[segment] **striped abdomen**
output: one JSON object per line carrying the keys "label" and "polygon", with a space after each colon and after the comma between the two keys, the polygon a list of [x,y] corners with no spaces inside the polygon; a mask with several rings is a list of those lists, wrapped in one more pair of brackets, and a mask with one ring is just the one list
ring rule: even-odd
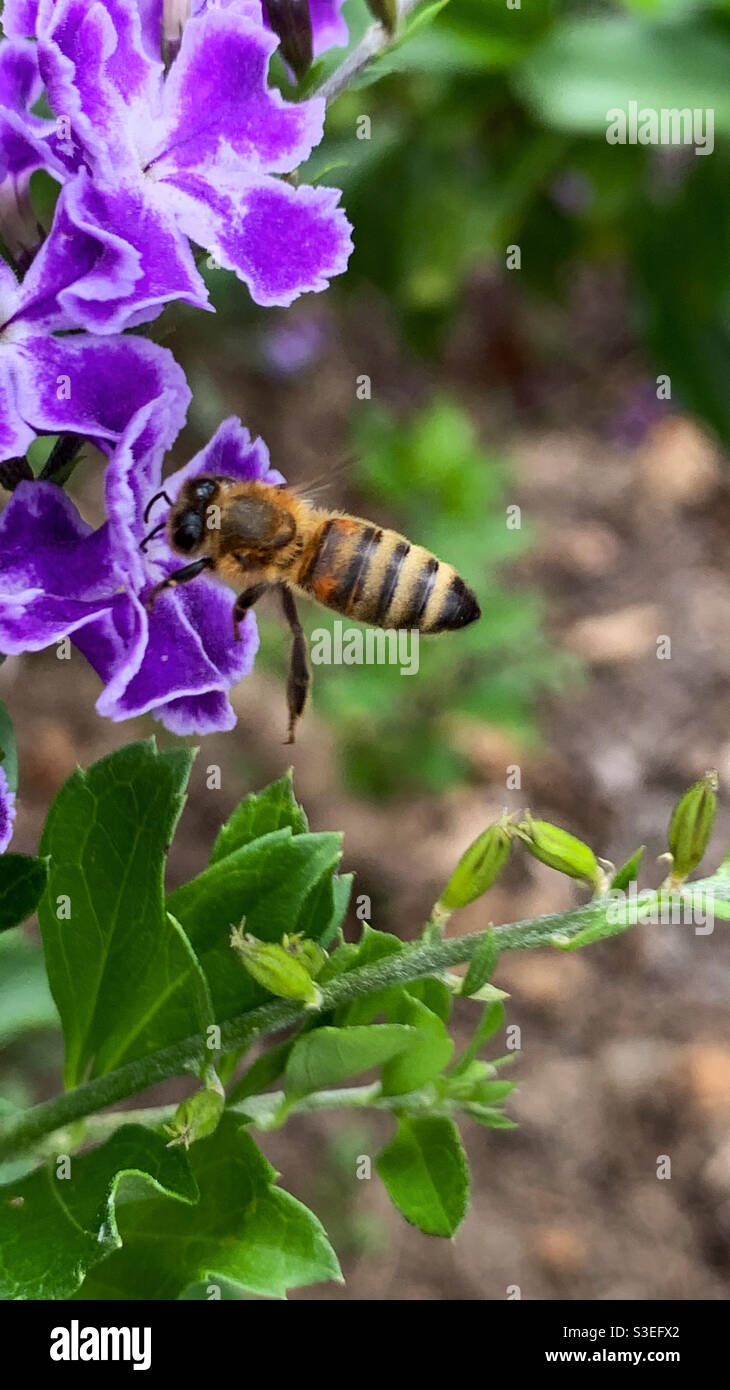
{"label": "striped abdomen", "polygon": [[388,628],[418,629],[425,634],[466,626],[481,615],[476,598],[451,565],[439,561],[425,549],[411,544],[396,532],[380,528],[356,517],[334,516],[320,525],[303,555],[296,584],[325,606],[361,622]]}

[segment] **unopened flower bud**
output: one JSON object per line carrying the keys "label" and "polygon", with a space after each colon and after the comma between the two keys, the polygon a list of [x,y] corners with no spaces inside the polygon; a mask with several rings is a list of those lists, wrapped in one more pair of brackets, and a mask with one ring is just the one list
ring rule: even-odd
{"label": "unopened flower bud", "polygon": [[318,1007],[321,995],[306,964],[296,950],[293,954],[283,943],[269,943],[261,941],[239,928],[234,928],[231,937],[231,944],[239,955],[247,971],[254,979],[271,993],[279,997],[301,1001],[309,1007]]}
{"label": "unopened flower bud", "polygon": [[687,875],[699,865],[705,853],[713,831],[717,806],[718,774],[714,771],[708,771],[703,778],[692,786],[679,801],[672,814],[668,835],[669,848],[672,858],[672,868],[669,884],[681,884]]}
{"label": "unopened flower bud", "polygon": [[265,13],[271,28],[279,39],[282,55],[298,79],[302,79],[313,63],[313,35],[309,0],[263,0]]}
{"label": "unopened flower bud", "polygon": [[393,34],[398,26],[398,0],[366,0],[373,15],[381,22],[388,33]]}
{"label": "unopened flower bud", "polygon": [[171,1136],[168,1146],[183,1145],[187,1150],[190,1144],[206,1137],[214,1132],[220,1122],[225,1106],[225,1095],[222,1087],[219,1082],[216,1086],[199,1090],[191,1097],[181,1103],[167,1129]]}
{"label": "unopened flower bud", "polygon": [[313,979],[319,975],[327,959],[327,954],[313,939],[305,937],[301,932],[290,936],[284,935],[281,944],[288,954],[303,965],[309,975]]}
{"label": "unopened flower bud", "polygon": [[545,821],[536,821],[528,814],[525,819],[516,829],[516,833],[530,853],[543,863],[568,876],[587,881],[597,887],[602,886],[603,877],[595,855],[588,846],[566,831]]}
{"label": "unopened flower bud", "polygon": [[179,51],[183,29],[191,16],[192,0],[163,0],[162,23],[162,52],[168,64],[172,62]]}
{"label": "unopened flower bud", "polygon": [[481,896],[493,885],[509,857],[513,832],[506,816],[488,827],[469,847],[462,856],[451,878],[442,893],[437,906],[449,912],[467,905]]}

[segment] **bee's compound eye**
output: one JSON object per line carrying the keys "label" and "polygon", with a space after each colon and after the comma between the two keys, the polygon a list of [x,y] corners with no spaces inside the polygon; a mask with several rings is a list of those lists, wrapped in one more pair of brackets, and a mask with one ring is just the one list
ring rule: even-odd
{"label": "bee's compound eye", "polygon": [[207,501],[211,499],[217,490],[217,485],[212,479],[203,479],[193,483],[193,491],[196,498],[201,501]]}
{"label": "bee's compound eye", "polygon": [[201,540],[203,535],[203,521],[195,512],[188,512],[183,516],[175,527],[172,538],[175,548],[181,551],[192,551]]}

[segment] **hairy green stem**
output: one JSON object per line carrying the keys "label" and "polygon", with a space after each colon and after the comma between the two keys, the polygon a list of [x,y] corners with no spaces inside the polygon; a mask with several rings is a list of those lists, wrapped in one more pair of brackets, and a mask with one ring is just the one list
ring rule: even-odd
{"label": "hairy green stem", "polygon": [[[370,26],[361,40],[338,68],[316,89],[312,95],[324,98],[327,103],[331,102],[352,84],[366,68],[372,60],[387,50],[397,38],[398,34],[392,35],[381,23],[377,22]],[[400,24],[420,4],[422,0],[399,0],[399,16]]]}
{"label": "hairy green stem", "polygon": [[[81,1085],[57,1097],[8,1118],[0,1124],[0,1158],[35,1145],[44,1136],[142,1091],[164,1080],[190,1072],[197,1073],[201,1038],[196,1034]],[[443,972],[451,966],[469,962],[489,930],[410,946],[399,953],[341,975],[322,987],[322,1000],[317,1012],[326,1013],[340,1005],[378,990]],[[555,935],[566,943],[595,925],[595,902],[569,912],[552,914],[491,929],[499,952],[516,949],[529,949],[549,944]],[[259,1040],[311,1018],[312,1010],[303,1008],[296,1001],[274,1000],[220,1025],[221,1052],[244,1049]]]}

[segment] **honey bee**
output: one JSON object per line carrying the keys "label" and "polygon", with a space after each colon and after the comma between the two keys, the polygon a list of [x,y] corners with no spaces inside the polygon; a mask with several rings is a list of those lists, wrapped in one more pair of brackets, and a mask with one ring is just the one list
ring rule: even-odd
{"label": "honey bee", "polygon": [[294,743],[295,727],[304,709],[311,681],[305,637],[296,610],[294,592],[314,599],[325,607],[364,623],[383,628],[415,629],[426,635],[462,628],[481,617],[475,595],[451,566],[394,531],[349,514],[319,509],[285,485],[201,475],[185,482],[174,505],[164,492],[156,494],[146,509],[145,519],[160,496],[171,506],[167,519],[154,528],[142,546],[164,528],[172,551],[195,558],[153,588],[146,606],[150,608],[161,591],[190,581],[208,570],[239,591],[232,608],[233,637],[240,641],[240,621],[264,593],[277,588],[292,636],[287,692],[289,718],[288,743]]}

